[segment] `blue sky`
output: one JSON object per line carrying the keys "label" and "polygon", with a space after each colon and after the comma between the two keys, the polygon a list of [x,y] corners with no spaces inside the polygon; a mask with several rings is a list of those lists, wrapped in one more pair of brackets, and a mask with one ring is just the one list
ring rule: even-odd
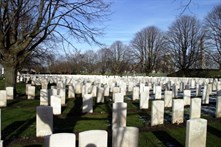
{"label": "blue sky", "polygon": [[[106,21],[102,27],[105,27],[104,33],[105,34],[101,37],[96,38],[101,42],[109,46],[115,41],[119,40],[128,45],[133,38],[136,32],[140,31],[142,28],[153,25],[159,28],[163,31],[166,31],[173,21],[175,21],[177,17],[179,17],[183,9],[189,0],[113,0],[113,5],[112,3],[111,10],[112,14],[109,16],[109,20]],[[201,20],[211,11],[213,7],[221,3],[221,0],[192,0],[191,4],[190,4],[188,10],[187,8],[184,14],[186,14],[195,16]],[[98,50],[100,47],[96,45],[88,45],[85,43],[76,43],[75,45],[78,49],[83,51],[86,50]]]}

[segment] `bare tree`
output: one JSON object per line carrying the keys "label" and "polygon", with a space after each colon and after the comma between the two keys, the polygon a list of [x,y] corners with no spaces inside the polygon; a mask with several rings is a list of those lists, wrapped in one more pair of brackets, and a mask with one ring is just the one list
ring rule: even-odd
{"label": "bare tree", "polygon": [[207,15],[207,16],[205,20],[206,35],[207,43],[209,50],[209,54],[215,62],[219,65],[219,69],[221,69],[221,22],[221,4],[217,6]]}
{"label": "bare tree", "polygon": [[88,73],[92,73],[96,71],[97,58],[97,54],[92,50],[88,50],[86,51],[85,51],[83,55],[84,55],[84,59],[83,59],[85,63],[85,65],[84,65],[86,69],[87,74]]}
{"label": "bare tree", "polygon": [[132,45],[133,51],[133,55],[135,58],[135,60],[139,62],[141,70],[141,72],[145,72],[147,75],[153,71],[156,66],[157,62],[157,61],[160,57],[161,52],[163,48],[164,41],[163,36],[163,34],[157,27],[153,26],[149,26],[151,27],[147,27],[136,33],[135,37],[134,38],[131,43]]}
{"label": "bare tree", "polygon": [[102,48],[99,50],[98,51],[97,55],[98,59],[97,66],[98,72],[101,72],[99,73],[104,74],[110,72],[111,70],[110,63],[111,65],[111,56],[110,58],[111,52],[109,48]]}
{"label": "bare tree", "polygon": [[169,30],[167,34],[167,38],[168,48],[170,51],[173,63],[176,67],[178,69],[182,71],[184,77],[187,72],[187,71],[195,62],[199,60],[200,46],[200,41],[203,36],[203,35],[200,23],[195,17],[189,16],[182,16],[179,18],[174,22],[172,24],[169,28]]}
{"label": "bare tree", "polygon": [[125,70],[126,69],[125,64],[126,60],[124,59],[126,59],[126,55],[127,47],[120,41],[115,41],[110,47],[111,54],[110,55],[111,61],[112,73],[117,74],[122,74]]}
{"label": "bare tree", "polygon": [[95,36],[101,34],[98,28],[94,27],[94,21],[98,20],[102,20],[103,16],[105,16],[108,9],[109,5],[102,0],[77,0],[79,1],[62,0],[0,0],[0,63],[4,66],[5,70],[5,82],[6,86],[15,86],[15,82],[17,67],[22,64],[25,60],[42,42],[46,40],[49,36],[54,35],[62,37],[62,32],[58,30],[61,30],[68,33],[78,39],[82,39],[88,42],[92,41],[97,42]]}

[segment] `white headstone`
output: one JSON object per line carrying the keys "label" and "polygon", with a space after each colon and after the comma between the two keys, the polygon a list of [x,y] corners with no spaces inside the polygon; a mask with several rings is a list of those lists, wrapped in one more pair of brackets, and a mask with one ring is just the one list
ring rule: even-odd
{"label": "white headstone", "polygon": [[60,115],[61,113],[61,97],[57,95],[52,95],[50,99],[50,103],[51,101],[50,105],[52,106],[53,110],[53,114],[56,115]]}
{"label": "white headstone", "polygon": [[216,100],[216,117],[219,118],[221,117],[221,96],[218,96]]}
{"label": "white headstone", "polygon": [[42,88],[40,89],[48,89],[48,81],[45,79],[41,81]]}
{"label": "white headstone", "polygon": [[209,104],[209,84],[205,84],[204,86],[202,98],[202,103],[205,104]]}
{"label": "white headstone", "polygon": [[75,134],[71,133],[56,133],[58,134],[53,134],[48,137],[48,146],[46,143],[45,146],[48,147],[46,146],[51,147],[75,147],[76,145],[76,138]]}
{"label": "white headstone", "polygon": [[183,97],[184,101],[184,105],[190,105],[191,97],[191,91],[189,90],[184,90],[183,95],[184,93]]}
{"label": "white headstone", "polygon": [[114,93],[113,96],[114,103],[120,102],[124,102],[124,97],[123,93]]}
{"label": "white headstone", "polygon": [[139,87],[134,87],[133,90],[133,94],[132,99],[135,100],[139,100],[140,99],[139,94],[140,94]]}
{"label": "white headstone", "polygon": [[112,131],[112,147],[138,147],[139,133],[139,129],[135,127],[116,127],[118,128],[113,128]]}
{"label": "white headstone", "polygon": [[80,132],[79,135],[79,147],[107,147],[108,143],[108,136],[107,131],[103,130],[90,130],[88,131]]}
{"label": "white headstone", "polygon": [[104,88],[102,87],[98,87],[97,96],[97,103],[104,103]]}
{"label": "white headstone", "polygon": [[41,137],[49,135],[51,135],[53,131],[53,112],[52,107],[48,106],[38,106],[36,109],[37,112],[36,117],[36,135],[37,137]]}
{"label": "white headstone", "polygon": [[77,94],[81,94],[82,92],[82,83],[77,83],[74,88],[75,88],[75,93]]}
{"label": "white headstone", "polygon": [[75,98],[75,94],[74,87],[73,85],[69,85],[68,88],[68,98]]}
{"label": "white headstone", "polygon": [[6,94],[6,90],[0,90],[0,107],[6,107],[7,105],[7,99]]}
{"label": "white headstone", "polygon": [[196,84],[196,96],[201,96],[201,85],[200,84]]}
{"label": "white headstone", "polygon": [[49,100],[48,89],[41,89],[40,92],[40,105],[43,105],[48,106],[49,104]]}
{"label": "white headstone", "polygon": [[151,117],[151,126],[153,126],[163,124],[164,120],[164,101],[162,100],[155,100],[153,101],[152,102]]}
{"label": "white headstone", "polygon": [[92,94],[85,94],[83,97],[82,112],[85,113],[93,113],[93,99]]}
{"label": "white headstone", "polygon": [[25,90],[26,93],[24,94],[28,95],[28,87],[32,85],[30,84],[26,84],[26,92]]}
{"label": "white headstone", "polygon": [[12,87],[6,87],[6,90],[7,100],[11,100],[14,99],[14,88]]}
{"label": "white headstone", "polygon": [[1,114],[1,110],[0,108],[0,147],[3,147],[3,140],[1,140],[2,139],[1,135],[2,137],[1,128],[1,121],[2,119]]}
{"label": "white headstone", "polygon": [[173,100],[172,102],[173,98],[173,94],[172,91],[165,91],[164,93],[164,97],[165,107],[172,107],[172,104]]}
{"label": "white headstone", "polygon": [[65,105],[66,103],[66,89],[58,89],[58,95],[60,96],[61,100],[61,105]]}
{"label": "white headstone", "polygon": [[27,97],[28,95],[28,99],[34,99],[35,97],[35,86],[28,86],[28,92],[27,95],[28,93]]}
{"label": "white headstone", "polygon": [[126,126],[127,110],[127,103],[123,103],[119,102],[121,103],[113,103],[112,118],[112,128],[119,127],[124,127]]}
{"label": "white headstone", "polygon": [[182,99],[173,99],[172,115],[172,122],[173,124],[176,123],[178,124],[183,123],[184,111],[184,100]]}
{"label": "white headstone", "polygon": [[201,98],[195,98],[191,99],[190,114],[190,119],[195,118],[200,118],[201,114]]}
{"label": "white headstone", "polygon": [[175,83],[174,83],[172,87],[173,96],[174,97],[172,98],[177,97],[178,93],[177,87]]}
{"label": "white headstone", "polygon": [[185,146],[188,147],[206,147],[206,143],[207,129],[207,120],[205,119],[195,118],[193,119],[187,120],[186,133],[186,137]]}
{"label": "white headstone", "polygon": [[156,86],[155,89],[156,87],[155,91],[156,89],[155,94],[155,99],[161,99],[161,86]]}
{"label": "white headstone", "polygon": [[111,92],[116,93],[120,93],[121,91],[120,87],[113,87],[113,91]]}
{"label": "white headstone", "polygon": [[109,86],[107,85],[105,85],[104,90],[104,95],[105,97],[109,96]]}
{"label": "white headstone", "polygon": [[149,87],[145,86],[143,90],[140,94],[140,109],[148,109],[149,107]]}
{"label": "white headstone", "polygon": [[92,96],[93,97],[97,97],[98,87],[97,85],[93,85],[92,90],[92,94],[91,92]]}

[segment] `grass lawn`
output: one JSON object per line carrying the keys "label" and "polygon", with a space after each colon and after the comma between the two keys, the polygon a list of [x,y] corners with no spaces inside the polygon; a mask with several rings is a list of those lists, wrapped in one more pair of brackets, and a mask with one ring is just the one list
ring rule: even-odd
{"label": "grass lawn", "polygon": [[[1,122],[2,128],[2,140],[4,140],[4,146],[18,147],[23,146],[27,147],[34,146],[43,146],[43,138],[35,138],[36,130],[35,132],[36,126],[35,118],[36,112],[36,108],[39,104],[39,95],[33,100],[27,100],[25,96],[25,83],[21,83],[17,85],[17,91],[18,93],[15,100],[11,100],[7,102],[7,107],[1,109],[2,113],[2,118]],[[108,143],[111,147],[111,117],[112,113],[111,109],[112,105],[110,104],[112,103],[108,98],[105,104],[94,104],[94,113],[90,114],[85,114],[81,113],[81,109],[82,101],[80,97],[79,98],[67,100],[67,105],[62,107],[62,114],[54,117],[53,133],[66,132],[73,132],[77,134],[82,131],[88,130],[97,129],[107,130],[109,135]],[[150,127],[150,110],[139,110],[139,105],[138,101],[130,101],[125,97],[128,106],[127,115],[127,126],[131,126],[138,127],[140,132],[139,135],[139,147],[156,146],[162,147],[163,146],[185,146],[185,128],[186,124],[173,125],[167,121],[162,125],[154,127]],[[204,116],[208,120],[207,135],[207,146],[211,147],[220,146],[221,138],[221,119],[217,119],[212,116]],[[1,82],[0,80],[0,88],[4,87]],[[171,111],[169,108],[165,113]]]}

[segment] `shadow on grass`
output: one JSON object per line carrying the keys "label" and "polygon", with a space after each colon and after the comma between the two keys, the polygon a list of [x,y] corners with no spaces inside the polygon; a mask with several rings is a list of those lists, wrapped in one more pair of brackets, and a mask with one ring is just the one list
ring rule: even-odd
{"label": "shadow on grass", "polygon": [[42,145],[36,145],[38,144],[34,145],[26,145],[23,147],[42,147]]}
{"label": "shadow on grass", "polygon": [[166,146],[174,147],[173,146],[175,147],[180,146],[178,147],[182,147],[184,146],[180,143],[174,138],[166,132],[164,131],[153,131],[153,134]]}
{"label": "shadow on grass", "polygon": [[5,128],[2,132],[2,137],[4,141],[3,144],[4,142],[4,146],[8,146],[14,139],[19,137],[26,129],[36,121],[36,118],[34,117],[28,120],[22,121],[16,121],[11,124]]}
{"label": "shadow on grass", "polygon": [[[59,117],[61,116],[54,116],[54,133],[58,133],[65,132],[73,133],[74,128],[77,122],[78,121],[80,120],[82,115],[83,115],[82,112],[82,97],[78,95],[76,95],[76,98],[74,100],[74,105],[68,113],[66,117],[64,118]],[[64,125],[68,128],[63,128],[64,126]]]}
{"label": "shadow on grass", "polygon": [[218,137],[221,137],[221,131],[209,125],[207,127],[207,132],[208,132]]}
{"label": "shadow on grass", "polygon": [[7,103],[7,107],[10,107],[20,102],[19,100],[8,100]]}
{"label": "shadow on grass", "polygon": [[[109,101],[113,98],[109,97],[105,97],[105,105],[108,115],[108,120],[109,124],[112,124],[112,108],[111,101]],[[109,126],[107,132],[108,130],[108,146],[112,146],[112,125]]]}

